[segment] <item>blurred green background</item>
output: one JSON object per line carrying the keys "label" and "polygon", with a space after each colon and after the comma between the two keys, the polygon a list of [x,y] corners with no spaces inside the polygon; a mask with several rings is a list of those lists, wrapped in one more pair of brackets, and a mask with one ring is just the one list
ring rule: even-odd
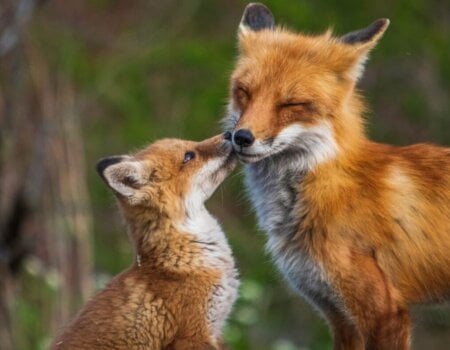
{"label": "blurred green background", "polygon": [[[11,221],[8,217],[18,208],[10,206],[16,188],[20,198],[31,198],[24,221],[12,236],[20,235],[20,253],[17,259],[7,264],[2,278],[7,302],[2,313],[11,313],[2,329],[11,339],[1,349],[45,349],[58,327],[74,314],[86,297],[132,263],[132,250],[113,198],[94,170],[95,163],[101,157],[131,152],[159,138],[168,136],[201,140],[221,131],[220,120],[224,115],[228,89],[228,80],[236,54],[236,30],[246,1],[233,0],[137,1],[115,0],[39,1],[3,0],[0,9],[2,23],[0,41],[0,105],[2,113],[2,194],[3,228]],[[266,0],[278,22],[299,31],[320,32],[331,26],[338,35],[363,27],[380,17],[391,18],[391,26],[372,55],[360,85],[370,106],[368,133],[376,140],[400,145],[426,141],[450,146],[450,2],[446,0],[382,0],[376,1]],[[277,272],[264,250],[265,235],[258,230],[243,188],[242,175],[239,169],[217,192],[207,205],[220,220],[234,250],[242,281],[240,297],[225,332],[225,339],[233,349],[283,350],[300,349],[332,349],[332,341],[326,324],[311,307],[290,291]],[[450,309],[444,305],[414,309],[414,349],[450,349]],[[10,26],[18,32],[16,42],[11,46],[1,40]],[[3,237],[0,249],[9,250],[8,239]]]}

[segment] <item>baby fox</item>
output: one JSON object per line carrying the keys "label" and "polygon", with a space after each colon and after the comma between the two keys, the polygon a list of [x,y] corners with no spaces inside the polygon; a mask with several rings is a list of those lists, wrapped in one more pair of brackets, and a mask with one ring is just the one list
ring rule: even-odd
{"label": "baby fox", "polygon": [[53,345],[51,349],[128,349],[152,350],[161,349],[222,349],[221,331],[235,301],[239,284],[232,253],[220,226],[205,208],[204,203],[232,170],[236,163],[231,144],[220,135],[201,142],[195,142],[172,139],[158,141],[132,156],[119,156],[102,159],[97,164],[98,172],[117,197],[120,207],[129,229],[129,234],[134,245],[136,256],[134,264],[116,277],[86,305]]}
{"label": "baby fox", "polygon": [[390,24],[387,19],[378,20],[366,28],[340,37],[333,37],[330,32],[315,36],[298,34],[275,26],[272,14],[263,4],[250,4],[245,10],[239,29],[240,54],[232,75],[229,110],[230,138],[241,161],[245,163],[246,182],[260,225],[268,234],[267,246],[279,268],[294,289],[322,311],[333,329],[335,349],[409,349],[410,321],[408,308],[412,304],[437,301],[450,297],[450,149],[424,144],[402,147],[379,144],[368,140],[364,131],[364,104],[355,87],[362,74],[367,56]]}

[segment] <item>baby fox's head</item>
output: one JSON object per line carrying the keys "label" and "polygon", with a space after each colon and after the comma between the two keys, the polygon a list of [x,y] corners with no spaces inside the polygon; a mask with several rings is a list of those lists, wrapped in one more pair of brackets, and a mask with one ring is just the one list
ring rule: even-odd
{"label": "baby fox's head", "polygon": [[239,28],[239,57],[231,79],[228,125],[233,132],[232,138],[233,146],[242,161],[252,163],[286,150],[293,150],[293,154],[302,155],[302,164],[308,168],[319,162],[332,158],[342,149],[352,147],[349,140],[364,136],[361,115],[362,105],[354,91],[355,84],[362,74],[365,61],[369,52],[375,45],[389,25],[388,19],[380,19],[364,29],[350,33],[338,38],[332,36],[330,30],[321,35],[313,36],[294,33],[284,29],[275,27],[272,13],[263,4],[249,4],[245,10]]}
{"label": "baby fox's head", "polygon": [[236,163],[230,141],[219,135],[201,142],[196,142],[173,139],[164,139],[156,142],[133,155],[116,156],[102,159],[97,163],[97,171],[117,196],[126,217],[136,218],[137,213],[141,215],[146,212],[156,212],[172,220],[183,219],[189,211],[202,206],[226,177],[233,169]]}

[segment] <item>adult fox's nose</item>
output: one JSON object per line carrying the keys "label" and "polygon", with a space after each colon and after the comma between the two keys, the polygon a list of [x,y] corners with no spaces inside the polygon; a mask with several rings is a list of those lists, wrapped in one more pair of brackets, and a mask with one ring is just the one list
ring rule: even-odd
{"label": "adult fox's nose", "polygon": [[255,139],[252,133],[247,129],[238,129],[233,135],[233,142],[237,145],[243,147],[248,147],[252,145]]}

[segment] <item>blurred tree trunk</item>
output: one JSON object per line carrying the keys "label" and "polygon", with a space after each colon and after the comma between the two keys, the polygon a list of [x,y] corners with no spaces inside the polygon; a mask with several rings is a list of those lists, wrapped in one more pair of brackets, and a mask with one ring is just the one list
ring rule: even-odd
{"label": "blurred tree trunk", "polygon": [[29,49],[29,57],[35,91],[42,111],[44,128],[47,138],[45,148],[45,159],[48,177],[45,184],[46,192],[43,198],[42,210],[48,239],[45,246],[47,263],[58,271],[57,283],[59,287],[57,300],[52,319],[52,329],[55,330],[68,320],[92,292],[91,253],[90,234],[92,230],[91,212],[87,186],[83,144],[73,86],[58,74],[51,72],[43,56],[35,49]]}
{"label": "blurred tree trunk", "polygon": [[13,313],[15,285],[18,270],[26,253],[26,243],[24,231],[24,225],[30,218],[33,198],[26,198],[26,180],[27,164],[32,153],[32,146],[30,142],[34,136],[29,134],[35,121],[29,119],[25,110],[26,80],[23,74],[24,58],[23,53],[18,42],[19,29],[18,16],[18,7],[13,6],[13,2],[3,1],[0,8],[1,30],[0,36],[1,72],[0,87],[1,91],[0,138],[1,145],[0,172],[0,330],[0,348],[8,350],[13,348]]}
{"label": "blurred tree trunk", "polygon": [[[53,333],[72,316],[76,307],[88,297],[92,291],[90,243],[91,222],[88,193],[85,178],[84,153],[74,90],[71,84],[50,70],[46,59],[27,39],[25,24],[35,4],[33,0],[8,1],[0,0],[0,305],[0,350],[15,349],[20,342],[14,311],[16,294],[20,289],[21,268],[29,261],[36,261],[41,268],[37,273],[43,284],[52,276],[57,298],[53,297],[53,311],[48,324],[41,326]],[[41,298],[50,298],[49,294]]]}

